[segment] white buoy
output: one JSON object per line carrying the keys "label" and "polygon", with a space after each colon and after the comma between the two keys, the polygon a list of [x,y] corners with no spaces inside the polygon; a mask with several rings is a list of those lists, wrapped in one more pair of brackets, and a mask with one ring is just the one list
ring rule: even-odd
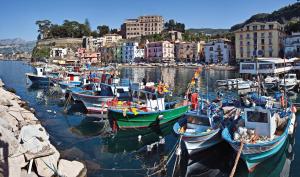
{"label": "white buoy", "polygon": [[151,145],[147,145],[147,150],[149,153],[152,149],[152,146]]}
{"label": "white buoy", "polygon": [[165,139],[161,136],[159,136],[159,144],[165,144]]}
{"label": "white buoy", "polygon": [[288,133],[291,135],[293,135],[294,131],[296,118],[295,113],[292,113],[291,120],[291,122],[288,129]]}
{"label": "white buoy", "polygon": [[140,135],[138,135],[138,142],[141,142],[142,138],[142,136]]}

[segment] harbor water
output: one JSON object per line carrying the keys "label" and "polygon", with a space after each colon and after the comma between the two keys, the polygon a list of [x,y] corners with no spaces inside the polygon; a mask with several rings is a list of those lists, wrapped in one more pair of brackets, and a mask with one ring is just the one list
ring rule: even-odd
{"label": "harbor water", "polygon": [[[173,121],[156,129],[121,131],[114,134],[110,132],[109,124],[104,120],[99,119],[99,115],[87,115],[83,104],[71,104],[68,108],[67,114],[63,111],[64,103],[64,98],[62,94],[58,94],[58,90],[46,87],[42,88],[38,87],[34,87],[27,83],[25,73],[33,71],[30,65],[20,61],[0,61],[0,77],[5,83],[7,88],[14,89],[21,98],[29,103],[30,107],[34,108],[37,117],[48,131],[52,144],[55,145],[60,152],[62,157],[69,160],[77,160],[83,162],[87,167],[89,177],[104,176],[145,176],[150,175],[147,169],[152,167],[168,156],[177,141],[177,138],[172,131]],[[228,176],[230,172],[234,162],[235,155],[230,146],[224,142],[205,151],[188,158],[182,157],[180,167],[176,174],[178,176]],[[249,173],[244,163],[241,160],[237,169],[236,176],[295,176],[300,176],[299,164],[300,160],[300,146],[297,141],[300,137],[300,132],[295,129],[295,135],[290,137],[283,148],[276,155],[257,166],[254,172]],[[174,98],[183,96],[190,81],[194,73],[194,69],[176,68],[133,68],[121,68],[120,72],[122,77],[131,79],[135,82],[141,82],[143,78],[155,82],[162,80],[172,88]],[[239,76],[236,71],[222,71],[208,70],[203,73],[203,79],[201,79],[201,89],[203,94],[213,98],[219,89],[215,87],[215,81],[222,79],[235,78]],[[173,158],[168,167],[166,176],[171,176],[175,159]],[[236,91],[223,91],[225,97],[232,97],[236,96]],[[153,147],[151,151],[147,151],[147,145],[154,144],[159,141],[158,146]],[[299,102],[300,98],[297,94],[293,94],[292,98],[295,102]],[[300,114],[296,114],[298,119]]]}

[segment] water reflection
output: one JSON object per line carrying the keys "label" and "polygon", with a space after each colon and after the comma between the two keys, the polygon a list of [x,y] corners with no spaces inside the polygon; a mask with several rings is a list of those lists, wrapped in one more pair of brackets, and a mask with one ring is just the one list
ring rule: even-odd
{"label": "water reflection", "polygon": [[[195,155],[191,158],[184,157],[181,163],[181,176],[207,176],[211,177],[224,176],[228,176],[233,165],[234,160],[235,156],[231,155],[234,153],[227,144],[223,143],[204,152],[199,153]],[[284,177],[290,176],[291,163],[294,157],[294,151],[293,149],[295,138],[290,136],[286,141],[285,145],[282,148],[278,153],[257,166],[253,172],[248,172],[247,168],[243,161],[240,160],[235,176],[244,177],[258,177],[262,176],[277,177],[279,176]],[[221,163],[215,163],[219,161]]]}
{"label": "water reflection", "polygon": [[[123,131],[111,136],[109,127],[107,128],[105,122],[99,120],[93,117],[87,117],[83,104],[72,104],[67,114],[63,112],[64,102],[61,95],[55,94],[53,90],[49,89],[26,85],[26,80],[24,76],[25,72],[31,72],[31,68],[21,62],[0,62],[0,76],[8,87],[14,88],[23,99],[29,102],[30,106],[36,110],[36,115],[49,133],[51,141],[54,143],[61,153],[61,157],[66,159],[83,161],[87,165],[89,177],[104,176],[145,176],[145,171],[140,172],[132,171],[123,172],[111,171],[106,171],[102,168],[116,168],[116,169],[149,167],[158,162],[171,151],[178,138],[172,134],[172,128],[174,121],[156,129]],[[190,159],[185,159],[181,161],[181,169],[177,174],[183,176],[228,176],[233,165],[234,153],[230,147],[225,143],[221,144],[194,156]],[[194,69],[172,68],[121,68],[121,77],[127,77],[133,79],[134,82],[141,82],[144,76],[149,81],[154,81],[163,80],[174,88],[174,95],[180,96],[185,93],[188,83],[194,73]],[[266,174],[272,176],[289,176],[291,163],[294,155],[292,149],[295,138],[291,138],[283,151],[264,163],[260,165],[254,173],[247,173],[246,168],[241,160],[237,170],[237,176],[266,176]],[[235,78],[237,74],[233,72],[208,70],[203,76],[200,83],[202,94],[206,95],[207,88],[211,97],[215,97],[215,93],[219,89],[215,87],[215,81],[220,79]],[[160,136],[164,137],[166,143],[151,152],[147,152],[146,146],[160,140]],[[226,90],[222,90],[227,97],[235,96],[234,92]],[[299,170],[293,162],[295,167],[291,169],[292,173],[297,174]],[[167,176],[171,176],[173,166],[171,165],[168,170]],[[138,135],[142,135],[141,142],[138,141]],[[170,164],[175,164],[173,159]],[[291,96],[297,97],[297,93]]]}

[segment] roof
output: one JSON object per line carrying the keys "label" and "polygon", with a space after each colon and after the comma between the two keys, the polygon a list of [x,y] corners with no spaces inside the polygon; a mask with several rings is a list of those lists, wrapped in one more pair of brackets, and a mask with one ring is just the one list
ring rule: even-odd
{"label": "roof", "polygon": [[[257,62],[263,62],[278,63],[285,63],[283,62],[287,63],[294,62],[297,58],[286,59],[278,58],[264,58],[260,57],[256,59],[259,61]],[[249,63],[249,62],[253,63],[254,61],[252,60],[250,61],[244,61],[245,63]]]}

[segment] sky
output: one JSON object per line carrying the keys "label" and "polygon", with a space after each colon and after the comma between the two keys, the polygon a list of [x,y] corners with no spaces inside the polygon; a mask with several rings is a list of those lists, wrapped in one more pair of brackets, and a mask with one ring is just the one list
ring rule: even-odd
{"label": "sky", "polygon": [[125,19],[130,18],[135,18],[141,15],[162,15],[165,20],[173,19],[186,25],[186,28],[201,28],[205,27],[212,28],[229,28],[234,25],[242,22],[257,13],[269,13],[282,7],[296,2],[296,0],[0,0],[0,39],[20,37],[26,40],[35,40],[38,34],[35,21],[40,20],[47,19],[56,24],[61,24],[65,19],[78,21],[83,23],[85,19],[88,19],[93,29],[96,29],[96,26],[105,24],[113,28],[119,28]]}

